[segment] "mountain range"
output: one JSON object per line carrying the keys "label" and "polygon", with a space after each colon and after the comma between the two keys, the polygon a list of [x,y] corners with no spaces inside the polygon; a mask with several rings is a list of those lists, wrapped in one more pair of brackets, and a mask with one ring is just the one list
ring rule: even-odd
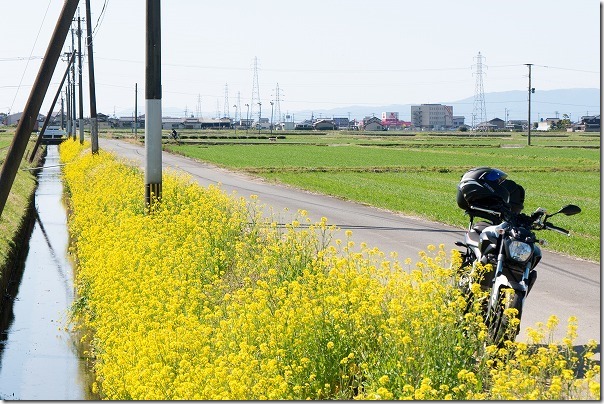
{"label": "mountain range", "polygon": [[[531,94],[531,122],[551,117],[561,117],[566,113],[572,121],[577,121],[584,115],[600,115],[600,88],[572,88],[570,89],[542,90]],[[528,115],[528,92],[520,90],[484,93],[487,120],[498,118],[505,120],[510,119],[519,119],[526,120]],[[401,120],[410,121],[410,106],[418,104],[389,104],[391,105],[374,106],[354,105],[329,109],[324,109],[292,111],[296,121],[312,117],[349,117],[359,119],[368,116],[374,116],[381,117],[381,112],[398,112]],[[455,101],[438,100],[432,103],[453,106],[453,116],[465,116],[466,125],[471,123],[474,106],[474,96]]]}

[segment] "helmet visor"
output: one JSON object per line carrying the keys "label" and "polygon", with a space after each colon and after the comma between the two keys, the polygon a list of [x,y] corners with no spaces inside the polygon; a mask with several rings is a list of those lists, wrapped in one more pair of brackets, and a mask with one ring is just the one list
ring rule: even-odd
{"label": "helmet visor", "polygon": [[488,181],[493,182],[497,182],[495,183],[500,184],[507,179],[507,174],[500,170],[497,169],[493,169],[483,174],[482,178]]}

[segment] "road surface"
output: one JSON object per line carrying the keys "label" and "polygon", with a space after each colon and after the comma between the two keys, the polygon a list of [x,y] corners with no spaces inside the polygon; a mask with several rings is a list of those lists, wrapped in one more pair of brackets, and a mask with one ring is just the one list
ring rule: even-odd
{"label": "road surface", "polygon": [[[228,193],[235,191],[237,195],[247,198],[251,195],[257,195],[261,203],[273,208],[273,212],[283,212],[287,208],[290,213],[302,209],[306,210],[314,223],[324,216],[328,219],[328,223],[338,225],[343,231],[349,229],[353,232],[352,239],[358,243],[365,241],[370,248],[375,246],[385,253],[396,252],[401,262],[408,258],[417,260],[419,251],[425,251],[428,245],[444,244],[447,252],[455,247],[454,242],[463,239],[464,230],[399,214],[368,206],[269,182],[241,173],[231,171],[206,163],[164,152],[162,158],[163,168],[187,172],[200,185],[220,184],[221,189]],[[575,344],[582,345],[592,338],[600,344],[600,264],[543,251],[543,258],[538,267],[538,278],[525,303],[519,340],[526,339],[526,327],[534,327],[537,322],[547,322],[550,315],[555,314],[561,321],[554,339],[560,341],[566,334],[567,319],[574,314],[578,319],[578,337]],[[144,146],[113,139],[100,138],[99,143],[101,149],[112,152],[144,170]],[[290,221],[291,217],[284,216],[284,222]],[[343,234],[337,238],[345,239]]]}

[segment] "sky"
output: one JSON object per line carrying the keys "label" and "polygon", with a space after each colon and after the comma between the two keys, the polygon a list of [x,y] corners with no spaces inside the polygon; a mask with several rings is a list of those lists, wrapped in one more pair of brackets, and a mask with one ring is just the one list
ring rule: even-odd
{"label": "sky", "polygon": [[[276,0],[171,0],[161,2],[162,106],[165,115],[213,117],[248,113],[245,104],[250,104],[250,116],[259,113],[258,98],[262,105],[262,116],[267,117],[271,112],[270,101],[278,102],[281,114],[360,105],[376,107],[394,104],[446,103],[474,96],[481,77],[484,93],[528,89],[528,63],[532,64],[532,87],[542,90],[573,88],[601,88],[601,4],[599,0],[422,0],[310,0],[298,1]],[[145,113],[145,22],[146,2],[142,0],[91,0],[97,111],[112,116],[131,116],[135,107],[135,83],[138,87],[138,113]],[[20,112],[25,105],[63,5],[60,0],[20,0],[6,2],[0,13],[5,15],[0,30],[0,112]],[[66,64],[60,61],[40,112],[46,114],[57,90]],[[89,116],[87,56],[83,56],[84,115]],[[257,67],[259,98],[253,96],[255,60]],[[70,33],[63,48],[66,53],[72,49]],[[80,1],[80,16],[85,19],[85,1]],[[483,63],[481,75],[477,65],[479,52]],[[296,120],[309,118],[300,112]],[[510,114],[509,119],[523,119]]]}

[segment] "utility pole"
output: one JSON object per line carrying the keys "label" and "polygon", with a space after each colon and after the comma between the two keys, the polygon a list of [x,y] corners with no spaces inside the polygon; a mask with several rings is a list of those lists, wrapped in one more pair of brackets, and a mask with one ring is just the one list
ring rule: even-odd
{"label": "utility pole", "polygon": [[80,143],[83,144],[84,140],[84,130],[83,107],[83,100],[82,65],[82,54],[81,33],[82,35],[81,26],[79,12],[78,10],[78,27],[77,31],[78,37],[78,61],[79,93],[79,120],[78,120],[80,139]]}
{"label": "utility pole", "polygon": [[246,134],[249,133],[249,119],[250,109],[250,105],[246,103],[245,106],[247,107],[246,122]]}
{"label": "utility pole", "polygon": [[42,139],[44,133],[47,127],[53,112],[55,105],[60,94],[65,80],[66,76],[68,76],[70,65],[74,62],[74,58],[75,54],[72,54],[72,57],[69,59],[68,64],[57,91],[47,115],[37,138],[35,144],[31,153],[29,157],[29,162],[32,163],[36,154]]}
{"label": "utility pole", "polygon": [[79,0],[65,0],[62,10],[54,30],[48,47],[43,59],[37,76],[24,109],[12,142],[9,148],[0,173],[0,216],[2,213],[21,161],[24,155],[30,136],[39,113],[42,102],[47,91],[64,43]]}
{"label": "utility pole", "polygon": [[528,79],[528,144],[530,147],[531,143],[531,94],[534,93],[534,88],[531,87],[531,72],[532,64],[524,64],[527,65],[529,70]]}
{"label": "utility pole", "polygon": [[[72,131],[73,139],[75,142],[76,138],[77,127],[76,124],[76,87],[75,66],[75,62],[72,65],[72,78],[71,82],[72,86],[71,93],[72,98],[71,109]],[[74,30],[72,27],[71,31],[72,47],[72,52],[74,53],[76,52],[75,47],[75,43]]]}
{"label": "utility pole", "polygon": [[273,109],[274,103],[273,101],[270,101],[271,107],[271,119],[270,128],[270,132],[272,135],[273,127],[273,115],[274,107]]}
{"label": "utility pole", "polygon": [[86,42],[88,55],[89,75],[89,86],[90,108],[91,138],[91,146],[93,154],[98,154],[98,125],[96,105],[95,80],[94,72],[93,55],[92,33],[91,20],[90,0],[85,0],[86,10],[87,35]]}
{"label": "utility pole", "polygon": [[145,144],[146,154],[145,179],[145,200],[148,208],[155,197],[159,201],[162,195],[162,120],[162,109],[161,100],[162,96],[161,81],[161,29],[160,0],[146,0],[146,90]]}
{"label": "utility pole", "polygon": [[134,118],[134,128],[135,140],[137,140],[137,135],[138,121],[137,102],[137,97],[138,93],[137,88],[137,83],[135,83],[135,93]]}
{"label": "utility pole", "polygon": [[64,112],[64,101],[62,91],[61,94],[61,130],[63,130],[65,129]]}
{"label": "utility pole", "polygon": [[[68,81],[67,86],[65,91],[66,95],[66,99],[67,109],[65,119],[66,117],[67,135],[69,139],[72,135],[71,109],[72,108],[71,103],[71,74],[68,73],[67,78]],[[68,53],[66,54],[71,56],[72,52],[71,54]],[[70,69],[73,66],[69,65]]]}
{"label": "utility pole", "polygon": [[258,102],[259,108],[259,115],[258,128],[258,132],[260,135],[261,127],[261,107],[262,103],[260,102]]}
{"label": "utility pole", "polygon": [[237,133],[236,130],[237,130],[237,126],[236,121],[238,108],[236,104],[232,106],[235,108],[235,113],[234,124],[235,134]]}

